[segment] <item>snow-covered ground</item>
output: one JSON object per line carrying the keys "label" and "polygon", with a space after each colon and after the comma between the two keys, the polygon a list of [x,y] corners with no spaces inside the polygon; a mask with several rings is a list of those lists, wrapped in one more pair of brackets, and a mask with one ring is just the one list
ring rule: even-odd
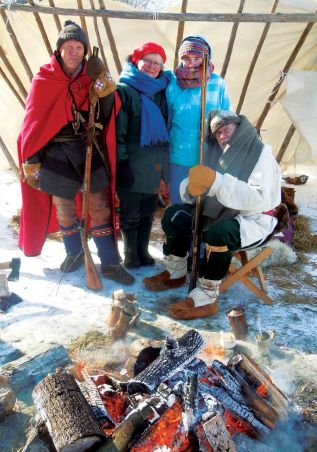
{"label": "snow-covered ground", "polygon": [[[161,241],[151,241],[150,251],[158,260],[155,268],[143,268],[132,271],[137,281],[133,285],[126,288],[126,292],[135,292],[141,312],[141,325],[128,335],[127,341],[140,337],[160,339],[169,334],[179,336],[188,328],[198,329],[209,342],[219,345],[219,331],[230,330],[226,312],[236,304],[243,305],[249,327],[249,341],[239,343],[242,349],[254,357],[269,371],[275,383],[289,396],[293,395],[299,380],[307,381],[313,380],[317,370],[317,345],[316,341],[317,255],[312,253],[307,254],[308,260],[301,268],[301,274],[293,275],[292,266],[275,269],[266,268],[269,292],[275,303],[271,306],[265,305],[238,283],[222,295],[219,300],[219,312],[215,317],[187,322],[177,322],[168,317],[166,308],[169,304],[187,295],[188,286],[159,294],[146,291],[142,283],[142,278],[162,268]],[[83,268],[61,278],[59,266],[64,257],[63,243],[55,240],[47,240],[40,257],[25,257],[17,247],[17,235],[10,226],[11,219],[20,207],[20,188],[14,172],[3,163],[0,172],[0,262],[8,261],[15,257],[21,257],[20,281],[9,282],[9,289],[24,300],[0,316],[0,366],[24,354],[33,355],[55,344],[68,345],[71,340],[91,330],[107,331],[106,322],[110,308],[112,293],[119,288],[117,284],[105,279],[103,288],[98,294],[85,288],[85,276]],[[296,187],[296,201],[302,214],[312,218],[312,229],[317,233],[317,173],[310,168],[297,168],[297,174],[308,174],[309,178],[306,184]],[[263,330],[276,330],[276,346],[269,360],[262,359],[257,353],[254,337],[260,326]],[[94,260],[98,265],[98,258],[92,242],[90,245]],[[285,286],[280,283],[286,279],[290,284]],[[310,285],[304,282],[310,275]],[[4,430],[0,423],[0,437]],[[122,253],[122,242],[118,246]],[[0,270],[8,275],[10,271]],[[302,297],[299,303],[298,296]]]}

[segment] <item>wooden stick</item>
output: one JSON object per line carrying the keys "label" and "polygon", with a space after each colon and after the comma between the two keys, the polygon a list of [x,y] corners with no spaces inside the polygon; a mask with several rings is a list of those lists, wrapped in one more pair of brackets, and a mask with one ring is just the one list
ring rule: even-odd
{"label": "wooden stick", "polygon": [[284,155],[290,142],[293,135],[296,129],[294,125],[292,123],[288,131],[280,148],[276,157],[277,162],[279,163],[281,162]]}
{"label": "wooden stick", "polygon": [[271,103],[275,98],[284,80],[284,75],[286,75],[296,58],[308,35],[312,28],[314,24],[313,22],[309,22],[306,26],[301,36],[282,70],[283,76],[279,78],[274,87],[257,122],[255,126],[259,131],[268,113],[271,108]]}
{"label": "wooden stick", "polygon": [[3,140],[1,136],[0,137],[0,147],[1,147],[6,158],[11,168],[16,174],[19,179],[19,171],[17,166],[8,149]]}
{"label": "wooden stick", "polygon": [[[45,45],[47,50],[50,57],[53,53],[53,51],[46,32],[44,26],[40,17],[39,13],[35,12],[34,11],[34,16],[41,34]],[[29,4],[32,6],[34,6],[34,2],[33,0],[29,0]]]}
{"label": "wooden stick", "polygon": [[[160,13],[157,20],[168,21],[187,21],[210,22],[252,22],[289,23],[287,22],[298,23],[317,22],[317,13],[290,13],[268,14],[256,14],[252,13],[236,14],[208,13],[210,14],[194,13]],[[128,11],[119,11],[104,9],[92,11],[91,9],[75,9],[67,8],[35,6],[27,6],[22,4],[10,3],[10,11],[37,12],[43,14],[55,14],[69,16],[79,16],[128,19],[143,20],[148,20],[153,21],[153,12]],[[9,9],[9,5],[1,5],[2,9]]]}
{"label": "wooden stick", "polygon": [[0,66],[0,74],[4,79],[15,96],[23,108],[25,108],[25,103],[23,99],[21,97],[18,92],[13,85],[10,80],[7,76],[6,74]]}
{"label": "wooden stick", "polygon": [[[112,53],[116,67],[118,74],[120,74],[122,70],[122,66],[121,63],[116,46],[115,39],[114,39],[112,31],[108,18],[103,16],[103,22],[109,42]],[[104,0],[99,0],[100,9],[101,8],[102,8],[107,12],[105,9],[105,4]]]}
{"label": "wooden stick", "polygon": [[[200,246],[200,237],[201,233],[200,228],[201,202],[201,196],[196,196],[195,223],[193,237],[192,264],[191,278],[189,286],[189,293],[196,287],[197,279],[198,265]],[[209,56],[204,53],[203,62],[203,69],[201,91],[200,119],[200,131],[199,154],[199,164],[202,165],[203,163],[204,138],[205,136],[205,114],[206,100],[207,72]]]}
{"label": "wooden stick", "polygon": [[[181,43],[183,39],[184,34],[184,30],[185,22],[183,21],[179,21],[178,25],[178,29],[176,43],[174,59],[174,72],[178,64],[178,51]],[[187,9],[188,0],[182,0],[181,11],[182,13],[186,13]]]}
{"label": "wooden stick", "polygon": [[[271,25],[270,23],[266,23],[259,41],[254,54],[247,74],[245,80],[240,96],[236,112],[240,113],[245,97],[255,65],[259,56],[265,40]],[[279,0],[275,0],[271,10],[271,13],[275,13]]]}
{"label": "wooden stick", "polygon": [[[58,15],[57,14],[53,14],[53,16],[58,32],[58,34],[61,30],[62,29],[60,20]],[[49,4],[51,7],[55,7],[54,0],[49,0]]]}
{"label": "wooden stick", "polygon": [[[87,36],[89,36],[87,27],[86,22],[84,16],[80,16],[81,26],[84,31],[85,32]],[[82,0],[77,0],[77,4],[79,9],[83,9],[83,5]],[[91,47],[89,41],[88,50],[89,55],[93,54],[92,53]]]}
{"label": "wooden stick", "polygon": [[[106,56],[104,52],[104,48],[102,43],[99,30],[97,21],[97,17],[93,17],[93,22],[98,44],[98,46],[100,49],[101,54],[103,62],[108,73],[109,72],[110,74],[109,68],[107,62]],[[95,10],[95,8],[93,0],[90,0],[90,4],[92,9]]]}
{"label": "wooden stick", "polygon": [[[88,221],[89,209],[90,191],[91,171],[92,149],[92,142],[87,147],[86,154],[83,195],[82,210],[81,233],[82,245],[85,255],[86,286],[90,289],[95,290],[100,290],[103,286],[90,252],[88,245]],[[89,109],[88,130],[95,127],[95,104],[90,97],[89,102]],[[93,57],[98,57],[98,48],[94,46]]]}
{"label": "wooden stick", "polygon": [[[224,61],[221,73],[221,77],[225,78],[225,77],[230,60],[238,28],[239,24],[239,21],[237,21],[233,24],[227,50]],[[245,0],[240,0],[239,8],[238,9],[238,13],[242,13],[245,2]]]}
{"label": "wooden stick", "polygon": [[25,100],[27,96],[27,92],[19,77],[8,59],[2,47],[0,45],[0,57],[12,77],[16,83],[22,96],[23,100]]}
{"label": "wooden stick", "polygon": [[20,45],[12,27],[9,21],[3,8],[0,8],[0,13],[1,15],[7,30],[10,36],[17,53],[22,63],[30,81],[32,81],[33,75],[32,71],[28,63]]}

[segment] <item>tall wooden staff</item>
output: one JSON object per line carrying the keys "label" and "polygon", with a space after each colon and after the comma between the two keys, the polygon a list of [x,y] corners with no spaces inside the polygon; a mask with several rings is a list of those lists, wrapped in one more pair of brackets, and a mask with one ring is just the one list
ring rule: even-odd
{"label": "tall wooden staff", "polygon": [[[95,129],[95,110],[96,102],[93,96],[93,90],[89,89],[89,114],[87,136],[87,144],[85,166],[83,194],[82,219],[81,224],[81,234],[82,246],[84,251],[85,257],[86,287],[95,290],[100,290],[103,286],[92,257],[88,245],[88,224],[89,204],[90,194],[91,172],[92,147],[93,143],[93,136]],[[87,74],[91,76],[93,85],[94,81],[95,73],[93,70],[93,62],[96,57],[98,57],[98,48],[94,46],[93,54],[89,59],[87,63]]]}
{"label": "tall wooden staff", "polygon": [[[201,235],[200,226],[201,202],[201,196],[196,196],[195,220],[193,238],[192,263],[192,269],[190,282],[189,287],[189,292],[193,290],[196,286],[197,279],[198,265],[200,250],[200,233]],[[203,163],[203,150],[204,146],[205,126],[205,118],[206,96],[207,74],[208,60],[209,58],[207,54],[204,54],[203,61],[203,69],[201,90],[200,121],[200,131],[199,154],[199,164],[202,165]]]}

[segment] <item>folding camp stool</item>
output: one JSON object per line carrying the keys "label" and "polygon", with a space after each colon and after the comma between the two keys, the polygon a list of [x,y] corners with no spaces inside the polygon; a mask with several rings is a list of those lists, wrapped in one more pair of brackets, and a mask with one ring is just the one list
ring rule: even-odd
{"label": "folding camp stool", "polygon": [[[223,292],[233,285],[235,282],[240,281],[244,284],[260,298],[264,301],[265,304],[272,304],[273,300],[267,295],[267,287],[263,273],[260,265],[273,251],[272,247],[268,246],[263,247],[264,243],[261,244],[238,250],[233,253],[233,256],[237,258],[241,263],[243,267],[239,268],[233,263],[230,264],[228,276],[225,277],[219,288],[219,292]],[[259,250],[255,257],[249,260],[247,254],[248,250]],[[260,286],[254,283],[250,278],[251,275],[257,277]]]}

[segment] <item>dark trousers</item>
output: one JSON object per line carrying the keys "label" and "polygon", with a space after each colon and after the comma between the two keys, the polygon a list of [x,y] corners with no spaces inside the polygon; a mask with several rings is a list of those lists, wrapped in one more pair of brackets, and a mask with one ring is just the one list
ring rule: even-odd
{"label": "dark trousers", "polygon": [[[241,247],[240,236],[240,225],[238,221],[234,219],[228,220],[216,220],[208,226],[207,230],[202,233],[202,240],[208,245],[220,247],[227,246],[229,251],[223,252],[211,252],[208,261],[206,255],[206,251],[200,266],[199,276],[212,280],[219,280],[223,278],[228,271],[232,257],[232,253]],[[162,227],[166,235],[166,242],[163,247],[163,251],[165,255],[172,254],[183,258],[189,250],[192,238],[193,220],[194,211],[188,204],[170,206],[165,212],[162,222]]]}
{"label": "dark trousers", "polygon": [[120,203],[120,226],[122,230],[138,229],[140,225],[152,225],[153,220],[158,200],[158,194],[135,193],[133,192],[124,191],[119,193]]}

